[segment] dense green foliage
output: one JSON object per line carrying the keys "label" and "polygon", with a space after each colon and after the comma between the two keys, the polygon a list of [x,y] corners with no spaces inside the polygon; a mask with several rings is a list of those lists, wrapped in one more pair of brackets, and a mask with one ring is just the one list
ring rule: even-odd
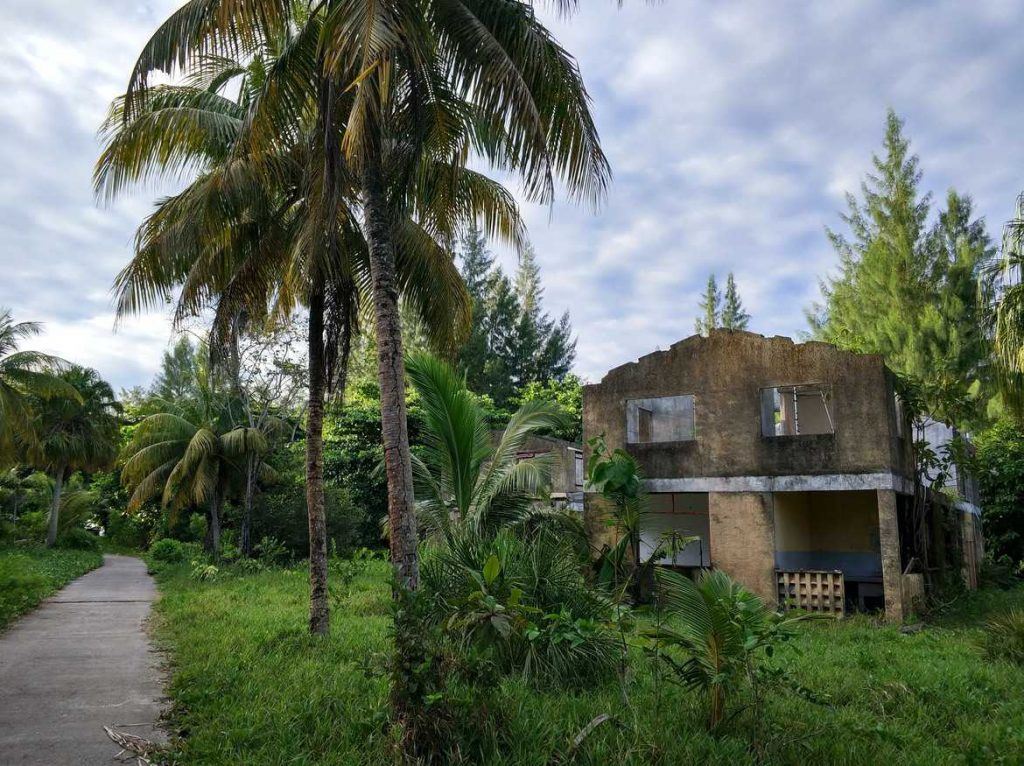
{"label": "dense green foliage", "polygon": [[[290,473],[260,492],[253,507],[252,532],[253,541],[257,544],[265,538],[273,539],[285,549],[290,557],[297,560],[308,556],[309,534],[305,488],[300,473]],[[346,480],[344,484],[328,483],[325,488],[325,501],[328,543],[329,549],[345,552],[355,547],[368,546],[381,547],[379,523],[381,516],[373,517],[354,504],[347,488],[352,483]]]}
{"label": "dense green foliage", "polygon": [[559,407],[561,415],[558,424],[544,432],[552,436],[573,442],[581,442],[583,433],[582,420],[583,398],[582,382],[575,374],[569,374],[560,380],[550,380],[544,383],[532,382],[518,392],[513,401],[514,405],[521,406],[529,402],[542,401],[553,403]]}
{"label": "dense green foliage", "polygon": [[[848,210],[842,217],[849,233],[829,231],[829,239],[839,258],[839,275],[822,283],[823,302],[808,315],[816,337],[854,351],[883,354],[889,367],[926,387],[928,412],[939,419],[970,420],[984,416],[985,395],[993,393],[987,331],[989,283],[995,252],[982,219],[974,219],[971,198],[951,190],[935,221],[929,223],[932,206],[931,196],[920,192],[921,174],[918,157],[912,154],[899,117],[889,112],[882,153],[873,157],[874,172],[863,182],[860,199],[848,194]],[[959,404],[969,397],[977,404],[965,413]]]}
{"label": "dense green foliage", "polygon": [[[386,480],[380,468],[383,458],[383,450],[380,437],[381,422],[379,398],[355,396],[349,398],[344,407],[336,407],[329,410],[325,426],[324,473],[328,486],[344,487],[357,515],[353,543],[369,547],[383,546],[380,524],[387,514]],[[420,423],[417,407],[411,406],[408,423],[411,441],[415,444],[419,443]],[[328,524],[332,520],[328,512]]]}
{"label": "dense green foliage", "polygon": [[1024,193],[1018,195],[1014,216],[1004,225],[1000,269],[1002,279],[996,299],[993,322],[995,326],[994,350],[997,362],[999,386],[1003,401],[1020,422],[1024,413],[1024,282],[1021,277],[1024,272]]}
{"label": "dense green foliage", "polygon": [[93,486],[93,475],[111,467],[120,442],[119,423],[121,408],[108,384],[94,371],[45,354],[20,349],[20,342],[41,332],[38,323],[14,323],[8,310],[0,311],[0,544],[10,541],[47,544],[92,551],[100,547],[94,534],[85,530],[86,525],[94,529],[103,505],[99,486]]}
{"label": "dense green foliage", "polygon": [[1002,420],[976,437],[976,453],[974,462],[984,516],[984,534],[987,554],[995,560],[1007,556],[1015,566],[1024,560],[1024,432],[1014,421]]}
{"label": "dense green foliage", "polygon": [[[1024,603],[1024,592],[982,593],[961,603],[964,609],[910,636],[862,617],[798,625],[793,639],[775,653],[790,669],[793,683],[814,691],[818,704],[788,691],[766,696],[764,739],[752,749],[750,697],[740,689],[730,716],[713,736],[704,731],[708,708],[702,695],[668,682],[667,672],[640,650],[631,650],[626,705],[619,685],[613,679],[582,694],[558,689],[539,689],[516,677],[500,678],[491,692],[465,708],[458,722],[462,763],[537,764],[553,763],[662,765],[685,763],[729,764],[884,763],[901,764],[1016,763],[1024,756],[1023,668],[986,660],[977,647],[984,617]],[[337,593],[331,634],[320,641],[305,632],[306,574],[300,570],[273,570],[250,576],[227,575],[208,583],[190,578],[187,566],[161,575],[163,596],[157,607],[156,636],[171,652],[172,732],[188,732],[178,745],[179,763],[272,765],[285,762],[373,766],[391,761],[393,740],[387,725],[387,683],[382,659],[387,650],[390,590],[387,564],[371,560]],[[574,746],[575,737],[598,715],[612,716]],[[460,704],[457,687],[437,707]]]}
{"label": "dense green foliage", "polygon": [[0,628],[4,627],[17,616],[27,611],[72,580],[102,564],[102,556],[97,550],[49,549],[38,546],[24,546],[12,547],[0,545]]}

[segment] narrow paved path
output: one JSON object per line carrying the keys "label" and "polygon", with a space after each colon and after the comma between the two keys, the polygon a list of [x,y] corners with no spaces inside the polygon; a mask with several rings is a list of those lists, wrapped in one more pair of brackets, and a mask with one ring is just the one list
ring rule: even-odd
{"label": "narrow paved path", "polygon": [[141,560],[122,556],[106,556],[103,566],[79,578],[0,635],[0,765],[16,766],[109,766],[119,749],[104,733],[105,724],[150,740],[159,737],[154,725],[160,714],[162,690],[157,662],[142,625],[157,591]]}

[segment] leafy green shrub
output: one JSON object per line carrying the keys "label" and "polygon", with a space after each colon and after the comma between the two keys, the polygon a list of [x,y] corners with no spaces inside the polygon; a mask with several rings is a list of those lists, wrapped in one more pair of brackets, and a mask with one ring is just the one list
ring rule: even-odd
{"label": "leafy green shrub", "polygon": [[50,581],[41,573],[25,570],[16,557],[0,558],[0,625],[5,624],[12,617],[30,608],[40,601],[47,590]]}
{"label": "leafy green shrub", "polygon": [[457,654],[482,656],[500,674],[519,674],[538,685],[579,687],[603,681],[613,674],[621,654],[614,623],[615,605],[585,582],[569,543],[547,529],[525,539],[506,529],[489,539],[464,529],[444,545],[426,549],[421,568],[422,586],[433,604],[433,620],[445,628],[445,638]]}
{"label": "leafy green shrub", "polygon": [[56,547],[66,549],[96,551],[101,550],[101,545],[99,537],[95,534],[87,530],[80,528],[74,528],[62,534],[56,541]]}
{"label": "leafy green shrub", "polygon": [[1020,665],[1024,665],[1024,610],[1014,609],[992,617],[985,623],[981,646],[987,658],[991,660],[1005,660]]}
{"label": "leafy green shrub", "polygon": [[183,545],[180,541],[170,538],[163,538],[156,541],[150,546],[149,553],[149,557],[156,562],[168,564],[178,564],[183,563],[188,560],[188,553]]}
{"label": "leafy green shrub", "polygon": [[140,512],[130,514],[122,510],[112,510],[107,518],[105,529],[107,539],[116,545],[137,550],[145,550],[153,537],[156,521],[146,513]]}
{"label": "leafy green shrub", "polygon": [[[274,538],[292,558],[305,558],[308,554],[308,521],[305,488],[303,482],[277,484],[259,495],[253,507],[252,524],[252,539]],[[346,491],[338,487],[328,485],[325,489],[328,540],[331,547],[343,550],[350,549],[358,542],[355,533],[361,515],[353,506]]]}
{"label": "leafy green shrub", "polygon": [[190,542],[202,543],[205,539],[208,527],[208,523],[205,514],[194,513],[190,515],[188,523],[188,533]]}
{"label": "leafy green shrub", "polygon": [[1018,567],[1009,556],[1003,555],[997,559],[990,555],[986,555],[979,572],[979,587],[986,588],[995,588],[1006,590],[1014,587],[1020,583]]}
{"label": "leafy green shrub", "polygon": [[1024,536],[1020,531],[1024,526],[1024,443],[1024,431],[1011,420],[1007,419],[980,433],[975,440],[976,452],[973,463],[980,469],[973,472],[977,479],[984,515],[985,547],[998,559],[1006,555],[1013,562],[1024,562]]}
{"label": "leafy green shrub", "polygon": [[253,574],[265,570],[267,565],[257,558],[250,558],[247,556],[243,556],[232,564],[232,568],[239,574]]}
{"label": "leafy green shrub", "polygon": [[20,515],[17,520],[16,525],[15,539],[41,543],[45,538],[47,530],[49,513],[41,510],[27,512]]}
{"label": "leafy green shrub", "polygon": [[[381,545],[380,520],[387,515],[387,491],[385,475],[378,469],[384,458],[381,442],[380,402],[356,396],[346,399],[344,407],[330,409],[326,419],[324,439],[324,475],[329,487],[334,486],[343,487],[351,507],[351,538],[347,545],[372,547]],[[417,444],[421,441],[422,418],[418,408],[411,406],[408,413],[408,424],[410,443]]]}
{"label": "leafy green shrub", "polygon": [[203,561],[193,561],[190,573],[191,579],[199,581],[213,581],[217,579],[220,574],[220,569],[216,566]]}
{"label": "leafy green shrub", "polygon": [[261,561],[268,565],[273,566],[286,564],[291,558],[290,553],[285,545],[272,536],[264,536],[254,547],[254,551]]}

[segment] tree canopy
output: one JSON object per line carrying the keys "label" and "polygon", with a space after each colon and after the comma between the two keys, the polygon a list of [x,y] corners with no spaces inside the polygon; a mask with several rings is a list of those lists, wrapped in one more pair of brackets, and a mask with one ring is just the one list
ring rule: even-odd
{"label": "tree canopy", "polygon": [[[839,258],[839,272],[821,284],[823,300],[808,313],[815,337],[854,351],[882,354],[892,369],[927,386],[927,404],[933,415],[945,419],[975,418],[983,413],[981,392],[989,387],[990,379],[986,317],[987,277],[996,254],[982,220],[974,217],[970,198],[951,189],[935,220],[929,224],[932,196],[922,192],[920,163],[903,131],[903,122],[890,110],[881,154],[873,156],[874,171],[863,181],[860,197],[847,194],[847,212],[842,216],[847,232],[828,230],[828,237]],[[976,402],[973,412],[964,412],[962,404],[966,399]]]}

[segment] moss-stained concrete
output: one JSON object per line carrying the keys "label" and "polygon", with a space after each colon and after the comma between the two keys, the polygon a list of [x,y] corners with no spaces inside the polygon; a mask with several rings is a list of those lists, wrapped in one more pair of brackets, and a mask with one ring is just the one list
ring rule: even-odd
{"label": "moss-stained concrete", "polygon": [[[853,473],[888,471],[912,477],[911,442],[896,435],[892,379],[880,356],[849,353],[820,342],[794,343],[790,338],[766,337],[747,332],[715,331],[708,337],[694,336],[611,371],[600,382],[584,388],[584,439],[603,433],[609,446],[626,448],[640,460],[648,478]],[[768,387],[809,383],[830,387],[835,434],[781,437],[761,436],[760,390]],[[626,400],[679,395],[694,395],[695,441],[637,445],[626,445]]]}
{"label": "moss-stained concrete", "polygon": [[770,603],[777,601],[777,587],[774,566],[775,536],[771,493],[709,493],[710,541],[712,565],[728,573]]}

